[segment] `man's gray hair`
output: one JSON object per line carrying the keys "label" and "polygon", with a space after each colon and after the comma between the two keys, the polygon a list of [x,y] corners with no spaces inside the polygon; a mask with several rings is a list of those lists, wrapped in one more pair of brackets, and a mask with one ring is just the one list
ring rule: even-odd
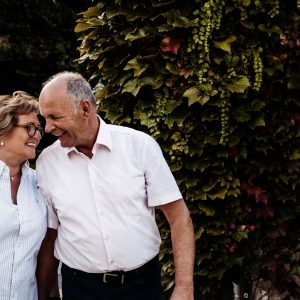
{"label": "man's gray hair", "polygon": [[44,86],[55,79],[59,77],[65,80],[66,82],[66,86],[67,92],[70,96],[73,102],[74,106],[74,108],[78,108],[79,105],[82,99],[88,99],[95,107],[96,105],[96,100],[91,87],[90,85],[84,78],[81,74],[74,72],[70,72],[64,71],[66,72],[61,72],[54,75],[49,78],[43,85]]}

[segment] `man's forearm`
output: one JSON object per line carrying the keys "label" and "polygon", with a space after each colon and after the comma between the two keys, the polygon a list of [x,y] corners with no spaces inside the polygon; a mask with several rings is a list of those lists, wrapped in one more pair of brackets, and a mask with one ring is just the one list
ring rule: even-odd
{"label": "man's forearm", "polygon": [[173,300],[194,300],[193,294],[194,290],[193,280],[194,268],[195,252],[194,231],[189,212],[182,198],[180,200],[161,206],[161,208],[167,219],[170,225],[175,269],[175,285],[174,290],[170,299]]}
{"label": "man's forearm", "polygon": [[171,229],[171,234],[173,250],[174,261],[175,267],[175,284],[177,287],[181,287],[189,289],[193,289],[194,260],[195,258],[194,233],[193,226],[190,218],[182,222],[177,222],[175,221]]}

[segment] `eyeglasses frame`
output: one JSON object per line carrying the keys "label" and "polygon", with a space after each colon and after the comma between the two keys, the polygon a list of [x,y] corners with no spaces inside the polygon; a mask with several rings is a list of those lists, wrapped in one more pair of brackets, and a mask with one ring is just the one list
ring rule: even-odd
{"label": "eyeglasses frame", "polygon": [[[26,124],[22,124],[24,125],[18,124],[20,125],[14,125],[14,127],[21,127],[26,129],[29,136],[29,137],[33,137],[36,133],[37,130],[40,133],[41,137],[44,135],[44,130],[42,126],[36,126],[32,123],[28,123]],[[29,134],[32,129],[29,128],[34,128],[34,130],[33,134]]]}

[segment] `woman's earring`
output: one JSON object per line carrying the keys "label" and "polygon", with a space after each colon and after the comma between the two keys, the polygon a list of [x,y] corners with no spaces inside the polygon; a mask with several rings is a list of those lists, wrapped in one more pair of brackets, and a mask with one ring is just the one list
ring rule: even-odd
{"label": "woman's earring", "polygon": [[0,143],[0,146],[4,146],[4,142],[2,140]]}

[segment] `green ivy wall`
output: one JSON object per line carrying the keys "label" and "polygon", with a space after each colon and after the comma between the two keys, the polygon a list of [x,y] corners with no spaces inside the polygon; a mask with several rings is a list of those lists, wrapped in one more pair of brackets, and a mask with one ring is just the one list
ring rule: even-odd
{"label": "green ivy wall", "polygon": [[[94,1],[95,5],[80,15],[75,31],[79,34],[81,42],[79,62],[86,66],[98,100],[99,109],[105,118],[113,123],[134,127],[149,133],[159,142],[189,207],[194,224],[196,245],[195,292],[196,299],[231,299],[232,281],[238,282],[251,299],[254,295],[253,287],[259,278],[291,299],[300,297],[299,281],[300,267],[299,227],[296,221],[299,216],[300,180],[300,101],[299,97],[300,81],[299,1],[228,0],[192,1],[181,0],[109,1]],[[159,216],[163,242],[160,257],[163,264],[163,282],[167,294],[172,290],[174,271],[169,230],[163,217]]]}

